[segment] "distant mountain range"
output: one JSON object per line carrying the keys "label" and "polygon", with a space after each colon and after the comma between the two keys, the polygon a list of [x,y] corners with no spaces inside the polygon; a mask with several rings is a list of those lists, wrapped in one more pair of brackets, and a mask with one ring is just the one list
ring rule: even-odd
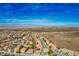
{"label": "distant mountain range", "polygon": [[79,28],[79,25],[63,25],[59,26],[61,25],[57,26],[49,26],[37,25],[25,24],[0,24],[0,29],[20,29],[24,28],[22,29],[31,28]]}
{"label": "distant mountain range", "polygon": [[39,26],[34,25],[26,24],[28,25],[24,24],[1,24],[0,27],[0,29],[5,28],[3,29],[10,28],[8,29],[13,29],[16,28],[14,29],[21,28],[28,28],[37,27],[41,27]]}

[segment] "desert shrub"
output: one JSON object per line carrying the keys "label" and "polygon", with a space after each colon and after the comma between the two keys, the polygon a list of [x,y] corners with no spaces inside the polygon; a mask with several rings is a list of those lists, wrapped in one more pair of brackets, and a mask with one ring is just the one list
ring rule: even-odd
{"label": "desert shrub", "polygon": [[15,52],[18,53],[20,54],[22,52],[19,50]]}
{"label": "desert shrub", "polygon": [[69,53],[67,52],[64,53],[65,56],[69,56]]}
{"label": "desert shrub", "polygon": [[51,56],[52,56],[53,52],[49,47],[48,55]]}
{"label": "desert shrub", "polygon": [[32,43],[31,46],[32,49],[36,48],[36,44],[34,43]]}

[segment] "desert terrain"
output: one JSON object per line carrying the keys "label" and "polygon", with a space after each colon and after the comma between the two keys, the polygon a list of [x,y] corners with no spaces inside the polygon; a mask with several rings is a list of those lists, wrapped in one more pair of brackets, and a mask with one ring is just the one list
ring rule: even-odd
{"label": "desert terrain", "polygon": [[20,56],[19,55],[25,56],[29,55],[28,56],[32,55],[39,56],[49,56],[47,55],[52,56],[78,56],[79,54],[79,28],[66,28],[68,27],[64,28],[38,28],[34,27],[36,28],[28,28],[24,29],[26,28],[16,29],[2,29],[1,27],[0,32],[0,55],[5,56],[9,55],[10,57],[10,55],[13,56],[18,56],[16,55]]}

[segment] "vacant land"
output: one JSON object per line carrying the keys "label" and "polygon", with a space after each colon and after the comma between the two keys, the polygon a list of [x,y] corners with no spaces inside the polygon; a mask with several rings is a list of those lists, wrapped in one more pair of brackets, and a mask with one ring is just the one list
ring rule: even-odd
{"label": "vacant land", "polygon": [[[59,29],[59,30],[55,28],[53,29],[48,30],[50,29],[40,29],[42,28],[38,29],[34,28],[35,29],[4,29],[2,30],[1,28],[0,33],[0,55],[59,55],[57,56],[66,55],[64,54],[69,55],[73,55],[74,51],[77,51],[78,53],[79,49],[79,30],[77,29],[78,30],[73,29],[69,28],[71,29]],[[61,50],[62,52],[59,51]]]}

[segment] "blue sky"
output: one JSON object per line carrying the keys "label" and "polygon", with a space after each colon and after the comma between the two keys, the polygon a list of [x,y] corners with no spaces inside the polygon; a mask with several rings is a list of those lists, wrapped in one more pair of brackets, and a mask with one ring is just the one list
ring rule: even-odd
{"label": "blue sky", "polygon": [[77,3],[62,3],[64,4],[60,3],[42,3],[44,4],[40,3],[35,4],[37,3],[30,3],[26,4],[28,3],[23,4],[21,3],[22,4],[18,3],[20,4],[16,3],[11,4],[13,3],[10,4],[10,3],[5,4],[7,3],[1,4],[0,2],[0,24],[25,24],[40,25],[75,25],[75,24],[79,25],[79,4]]}

